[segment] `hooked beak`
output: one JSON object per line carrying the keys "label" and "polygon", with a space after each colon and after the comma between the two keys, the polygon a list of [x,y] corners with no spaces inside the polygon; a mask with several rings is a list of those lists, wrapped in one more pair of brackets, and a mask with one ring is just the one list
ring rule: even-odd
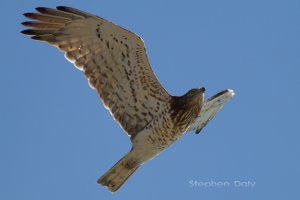
{"label": "hooked beak", "polygon": [[198,88],[203,92],[205,92],[205,87],[200,87],[202,88]]}

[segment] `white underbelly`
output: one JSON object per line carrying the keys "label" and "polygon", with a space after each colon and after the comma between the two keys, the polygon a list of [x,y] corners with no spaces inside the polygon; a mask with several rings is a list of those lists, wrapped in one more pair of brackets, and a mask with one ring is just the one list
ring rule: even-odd
{"label": "white underbelly", "polygon": [[135,151],[136,155],[142,163],[143,163],[153,158],[159,154],[166,149],[180,137],[184,132],[177,134],[173,133],[172,129],[168,130],[160,128],[145,128],[132,139],[133,147],[133,151]]}

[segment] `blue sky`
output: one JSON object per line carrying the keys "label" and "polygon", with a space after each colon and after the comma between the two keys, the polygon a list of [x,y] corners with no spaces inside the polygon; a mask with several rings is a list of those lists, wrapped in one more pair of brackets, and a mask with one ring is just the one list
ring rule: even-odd
{"label": "blue sky", "polygon": [[[300,159],[299,135],[300,37],[300,2],[288,0],[284,1],[270,0],[236,1],[159,1],[74,1],[18,1],[0,1],[2,23],[1,36],[0,111],[0,156],[1,160],[0,199],[50,200],[57,199],[160,199],[293,199],[299,198]],[[33,41],[19,33],[24,28],[19,24],[25,20],[21,13],[34,11],[35,7],[41,6],[54,7],[60,5],[67,5],[93,13],[116,23],[140,35],[145,41],[151,64],[158,78],[172,95],[183,95],[189,88],[205,86],[207,98],[220,90],[231,88],[235,90],[236,96],[208,125],[199,136],[189,132],[163,153],[140,168],[117,193],[112,195],[107,189],[96,184],[96,180],[130,149],[130,143],[128,138],[102,105],[95,91],[90,89],[81,71],[74,68],[59,51],[45,43]],[[230,182],[230,187],[192,187],[189,181],[208,182]],[[252,187],[236,187],[234,181],[250,181],[256,185]]]}

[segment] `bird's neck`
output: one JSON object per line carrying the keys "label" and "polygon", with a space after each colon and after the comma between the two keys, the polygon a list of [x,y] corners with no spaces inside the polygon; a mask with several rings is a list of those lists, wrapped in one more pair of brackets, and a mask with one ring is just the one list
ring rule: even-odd
{"label": "bird's neck", "polygon": [[172,118],[175,125],[180,126],[186,126],[193,122],[198,116],[201,108],[200,102],[198,103],[191,102],[191,100],[184,97],[173,97],[171,105],[171,118]]}

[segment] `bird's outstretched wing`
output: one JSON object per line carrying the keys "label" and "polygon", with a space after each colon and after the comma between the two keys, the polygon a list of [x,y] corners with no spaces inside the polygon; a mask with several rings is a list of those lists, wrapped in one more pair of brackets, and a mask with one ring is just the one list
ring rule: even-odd
{"label": "bird's outstretched wing", "polygon": [[40,7],[35,9],[40,13],[24,13],[26,17],[36,21],[23,22],[22,24],[33,28],[22,31],[23,34],[32,35],[32,39],[45,41],[58,48],[65,53],[66,58],[72,62],[78,68],[84,71],[85,75],[88,80],[91,87],[96,89],[104,103],[114,117],[128,134],[133,137],[150,122],[169,101],[170,96],[167,92],[161,85],[154,74],[148,60],[143,40],[138,36],[133,33],[102,18],[73,8],[60,6],[55,9]]}
{"label": "bird's outstretched wing", "polygon": [[205,102],[202,106],[202,107],[201,111],[199,115],[190,126],[187,131],[191,131],[196,130],[194,131],[198,134],[216,114],[231,98],[235,95],[233,90],[228,89],[223,91],[222,91],[213,96],[206,101]]}

